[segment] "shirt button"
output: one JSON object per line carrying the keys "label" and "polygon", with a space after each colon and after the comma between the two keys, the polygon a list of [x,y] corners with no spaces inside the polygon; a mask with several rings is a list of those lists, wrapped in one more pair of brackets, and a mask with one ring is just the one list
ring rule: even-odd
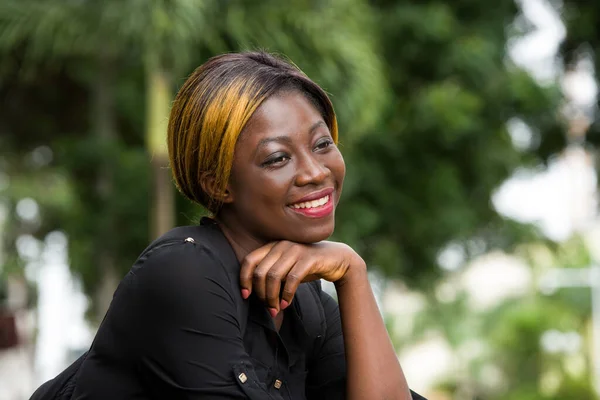
{"label": "shirt button", "polygon": [[185,239],[185,242],[194,243],[195,243],[195,240],[191,237],[189,237]]}
{"label": "shirt button", "polygon": [[278,379],[276,379],[274,383],[274,387],[277,389],[280,389],[282,385],[282,381]]}
{"label": "shirt button", "polygon": [[245,373],[242,373],[238,375],[238,379],[239,379],[241,383],[245,383],[247,380],[247,375],[246,377]]}

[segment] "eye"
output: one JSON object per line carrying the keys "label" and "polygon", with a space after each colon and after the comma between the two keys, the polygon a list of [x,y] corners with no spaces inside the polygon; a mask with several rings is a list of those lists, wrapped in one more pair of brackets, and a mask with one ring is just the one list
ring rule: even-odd
{"label": "eye", "polygon": [[285,164],[290,158],[287,154],[281,153],[276,153],[270,157],[264,162],[260,165],[263,167],[276,167]]}
{"label": "eye", "polygon": [[324,138],[317,143],[315,147],[315,150],[322,150],[334,144],[333,140],[330,138]]}

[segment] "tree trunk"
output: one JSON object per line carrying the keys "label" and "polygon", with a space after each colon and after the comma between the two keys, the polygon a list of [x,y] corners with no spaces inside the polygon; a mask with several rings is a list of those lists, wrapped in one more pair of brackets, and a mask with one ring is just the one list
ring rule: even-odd
{"label": "tree trunk", "polygon": [[152,185],[150,216],[151,225],[150,238],[152,240],[166,232],[174,226],[175,205],[174,200],[174,190],[171,180],[171,175],[168,166],[168,155],[166,141],[166,131],[171,100],[170,79],[166,70],[161,68],[159,63],[148,62],[147,67],[147,114],[146,141],[148,153],[151,161]]}
{"label": "tree trunk", "polygon": [[[94,305],[96,322],[100,322],[108,309],[119,280],[116,270],[114,241],[119,240],[116,234],[115,219],[111,204],[114,193],[114,171],[112,159],[108,155],[103,158],[103,162],[99,167],[96,189],[100,206],[99,212],[103,213],[104,223],[97,233],[96,238],[96,253],[100,280],[94,295],[95,304]],[[102,148],[111,148],[117,138],[115,116],[114,93],[115,75],[113,58],[107,55],[100,55],[98,73],[92,93],[92,120],[94,132]]]}

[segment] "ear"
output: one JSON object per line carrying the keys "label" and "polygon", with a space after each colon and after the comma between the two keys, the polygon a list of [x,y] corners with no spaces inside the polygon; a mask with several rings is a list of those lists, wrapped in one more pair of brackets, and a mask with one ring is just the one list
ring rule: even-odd
{"label": "ear", "polygon": [[216,186],[216,182],[215,178],[213,174],[209,172],[204,172],[200,178],[200,184],[204,192],[209,195],[209,197],[219,202],[224,203],[233,203],[233,195],[228,184],[224,191],[220,191]]}

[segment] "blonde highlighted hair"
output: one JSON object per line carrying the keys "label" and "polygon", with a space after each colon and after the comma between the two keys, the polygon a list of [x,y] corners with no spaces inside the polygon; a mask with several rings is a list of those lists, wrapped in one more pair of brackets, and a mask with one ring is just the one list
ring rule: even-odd
{"label": "blonde highlighted hair", "polygon": [[223,193],[229,181],[233,160],[235,146],[240,134],[257,108],[269,97],[283,91],[296,90],[305,95],[322,115],[336,144],[338,139],[337,121],[333,107],[326,93],[294,65],[266,52],[245,52],[220,55],[212,58],[195,70],[180,89],[173,103],[168,124],[168,145],[170,164],[176,187],[188,198],[216,214],[221,205],[219,200],[205,193],[200,183],[204,176],[212,176],[215,193]]}

